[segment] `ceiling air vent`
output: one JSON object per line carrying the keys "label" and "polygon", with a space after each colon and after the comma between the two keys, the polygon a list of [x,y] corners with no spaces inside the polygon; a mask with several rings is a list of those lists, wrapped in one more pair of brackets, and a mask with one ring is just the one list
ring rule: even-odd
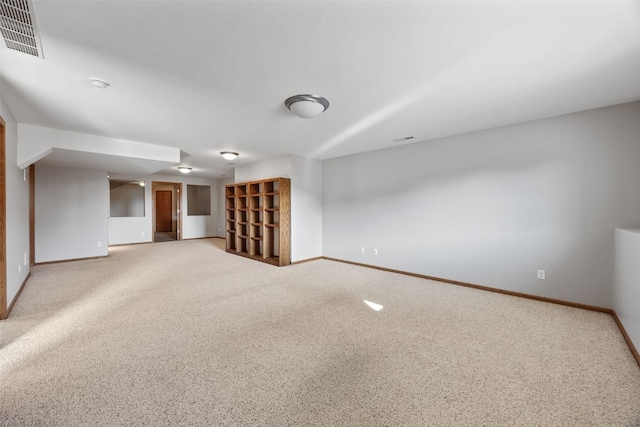
{"label": "ceiling air vent", "polygon": [[7,48],[38,57],[43,57],[40,44],[39,36],[35,26],[35,20],[30,9],[28,0],[0,0],[0,30],[5,41]]}

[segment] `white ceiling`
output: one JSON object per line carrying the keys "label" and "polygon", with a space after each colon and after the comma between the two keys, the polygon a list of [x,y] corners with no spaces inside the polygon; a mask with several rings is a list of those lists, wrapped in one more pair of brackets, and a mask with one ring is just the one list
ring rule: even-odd
{"label": "white ceiling", "polygon": [[[640,100],[640,1],[295,1],[36,1],[32,3],[44,54],[43,60],[0,47],[2,95],[18,122],[179,148],[183,164],[194,167],[194,175],[216,177],[232,173],[232,167],[218,154],[225,149],[240,152],[236,166],[289,153],[323,159],[399,145],[392,140],[414,135],[413,142],[637,100]],[[297,118],[283,106],[289,96],[308,93],[324,96],[332,103],[322,116],[308,120]],[[104,91],[90,86],[89,77],[103,78],[112,85]],[[174,166],[163,172],[179,174]]]}

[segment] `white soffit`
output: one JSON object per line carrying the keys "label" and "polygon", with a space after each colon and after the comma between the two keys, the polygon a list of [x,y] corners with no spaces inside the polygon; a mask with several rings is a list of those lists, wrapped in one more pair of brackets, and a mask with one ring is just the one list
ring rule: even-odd
{"label": "white soffit", "polygon": [[50,154],[39,160],[37,164],[44,164],[58,167],[79,168],[98,170],[103,170],[113,174],[124,176],[142,177],[150,175],[176,164],[175,162],[169,162],[98,153],[87,152],[57,148],[53,148]]}

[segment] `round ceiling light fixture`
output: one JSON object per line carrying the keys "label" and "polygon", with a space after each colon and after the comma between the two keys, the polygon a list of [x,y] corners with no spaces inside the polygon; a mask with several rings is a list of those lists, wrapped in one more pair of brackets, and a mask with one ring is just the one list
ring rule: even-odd
{"label": "round ceiling light fixture", "polygon": [[95,78],[90,78],[89,80],[94,87],[102,89],[106,89],[106,88],[111,85],[107,82],[101,79]]}
{"label": "round ceiling light fixture", "polygon": [[227,160],[234,160],[239,154],[235,152],[225,151],[219,153]]}
{"label": "round ceiling light fixture", "polygon": [[190,167],[181,166],[177,168],[179,171],[186,174],[191,172],[192,170],[192,168]]}
{"label": "round ceiling light fixture", "polygon": [[299,117],[307,119],[316,117],[326,111],[330,105],[328,100],[320,96],[308,94],[296,95],[289,98],[285,101],[285,106],[291,111]]}

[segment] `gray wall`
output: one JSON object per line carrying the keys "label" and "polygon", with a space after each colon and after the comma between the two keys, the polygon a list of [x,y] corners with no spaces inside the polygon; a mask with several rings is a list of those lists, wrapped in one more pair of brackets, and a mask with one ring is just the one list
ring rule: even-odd
{"label": "gray wall", "polygon": [[616,250],[615,263],[615,282],[613,290],[613,307],[620,320],[629,336],[638,350],[640,350],[640,229],[630,230],[617,229],[615,237]]}
{"label": "gray wall", "polygon": [[122,185],[110,189],[110,202],[109,217],[122,217],[126,218],[133,217],[145,217],[145,188],[137,184],[130,183]]}
{"label": "gray wall", "polygon": [[16,295],[30,270],[29,263],[29,185],[25,177],[24,171],[17,166],[17,123],[4,101],[0,97],[0,116],[5,120],[6,188],[6,255],[7,269],[6,273],[7,283],[7,301],[8,307],[14,300]]}
{"label": "gray wall", "polygon": [[35,184],[35,254],[37,263],[62,260],[103,256],[108,255],[108,228],[109,188],[107,172],[96,170],[54,167],[36,163]]}
{"label": "gray wall", "polygon": [[291,252],[291,258],[294,262],[322,256],[322,161],[301,156],[291,155],[291,162]]}
{"label": "gray wall", "polygon": [[278,177],[291,178],[291,155],[287,155],[259,162],[252,163],[244,166],[236,167],[234,171],[235,179],[235,183],[249,182],[249,181],[273,178]]}
{"label": "gray wall", "polygon": [[[614,228],[634,226],[640,219],[640,104],[636,102],[388,149],[323,161],[323,255],[411,272],[592,305],[611,307],[614,263]],[[536,269],[546,269],[546,280],[536,279]]]}
{"label": "gray wall", "polygon": [[186,204],[187,215],[215,215],[215,211],[212,212],[212,204],[216,201],[211,199],[211,185],[186,185],[187,193],[187,206]]}

